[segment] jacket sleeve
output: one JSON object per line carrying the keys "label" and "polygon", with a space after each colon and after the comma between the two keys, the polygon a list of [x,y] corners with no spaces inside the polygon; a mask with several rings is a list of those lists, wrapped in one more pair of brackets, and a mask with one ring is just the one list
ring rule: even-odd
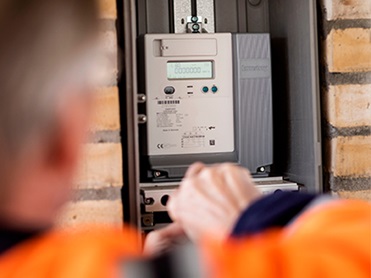
{"label": "jacket sleeve", "polygon": [[238,237],[258,233],[267,229],[284,227],[286,225],[301,213],[317,196],[312,194],[307,194],[292,192],[277,192],[260,199],[247,208],[241,215],[232,233],[232,237]]}

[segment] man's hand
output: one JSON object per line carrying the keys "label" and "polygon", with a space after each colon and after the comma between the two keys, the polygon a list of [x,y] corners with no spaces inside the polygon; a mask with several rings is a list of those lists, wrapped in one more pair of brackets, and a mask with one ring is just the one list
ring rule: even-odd
{"label": "man's hand", "polygon": [[187,239],[182,227],[177,223],[173,223],[162,229],[154,231],[148,234],[145,241],[144,249],[144,253],[148,255],[153,255],[160,254],[169,250],[175,245],[179,244],[182,240]]}
{"label": "man's hand", "polygon": [[251,202],[261,196],[260,192],[256,189],[249,172],[245,169],[231,164],[223,164],[207,167],[201,163],[196,163],[189,168],[184,179],[181,184],[179,190],[171,196],[168,206],[168,211],[174,222],[165,228],[150,233],[147,237],[144,250],[146,254],[152,255],[164,252],[172,247],[187,236],[194,241],[209,235],[220,239],[224,239],[229,236],[238,218]]}
{"label": "man's hand", "polygon": [[198,240],[207,236],[212,236],[219,239],[224,239],[228,237],[240,215],[248,206],[253,201],[259,198],[261,194],[255,187],[250,174],[246,169],[230,164],[223,164],[207,167],[199,162],[190,167],[184,179],[181,183],[179,190],[171,196],[168,205],[168,210],[171,217],[176,223],[182,227],[187,235],[193,240]]}

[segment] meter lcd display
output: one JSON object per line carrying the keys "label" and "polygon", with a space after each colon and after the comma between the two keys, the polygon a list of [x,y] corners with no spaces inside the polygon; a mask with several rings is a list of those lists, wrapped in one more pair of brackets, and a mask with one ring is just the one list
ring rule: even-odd
{"label": "meter lcd display", "polygon": [[194,79],[213,79],[213,61],[203,61],[201,62],[167,62],[167,78],[170,80]]}

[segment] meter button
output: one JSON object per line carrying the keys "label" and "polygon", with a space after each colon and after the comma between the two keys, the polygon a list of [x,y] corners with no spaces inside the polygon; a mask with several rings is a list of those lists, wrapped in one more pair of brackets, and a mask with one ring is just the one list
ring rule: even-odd
{"label": "meter button", "polygon": [[209,88],[206,86],[205,85],[202,89],[202,90],[204,93],[208,93],[209,92]]}
{"label": "meter button", "polygon": [[211,88],[211,89],[213,93],[217,93],[218,91],[218,87],[214,86]]}
{"label": "meter button", "polygon": [[165,86],[164,92],[165,94],[170,95],[175,93],[175,88],[171,86],[167,86],[166,88]]}

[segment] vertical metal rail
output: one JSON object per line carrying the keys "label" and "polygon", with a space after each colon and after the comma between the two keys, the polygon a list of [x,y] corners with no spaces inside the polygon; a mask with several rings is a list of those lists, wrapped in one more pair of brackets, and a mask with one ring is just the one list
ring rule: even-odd
{"label": "vertical metal rail", "polygon": [[192,9],[191,0],[171,0],[169,1],[173,1],[174,15],[174,33],[185,33],[186,31],[187,17],[191,15],[192,13]]}
{"label": "vertical metal rail", "polygon": [[313,85],[313,91],[317,92],[313,98],[313,115],[317,115],[314,121],[314,133],[315,155],[315,161],[316,167],[315,172],[317,180],[317,185],[313,191],[316,192],[324,192],[325,190],[323,182],[323,173],[322,150],[322,140],[321,117],[321,112],[320,81],[319,68],[320,70],[319,61],[318,23],[317,10],[317,1],[309,1],[309,11],[311,20],[310,29],[310,41],[312,46],[310,55],[314,58],[311,59],[311,82]]}
{"label": "vertical metal rail", "polygon": [[118,30],[118,42],[121,52],[119,59],[119,64],[122,70],[119,82],[120,101],[121,111],[122,143],[124,167],[124,184],[122,193],[124,208],[124,222],[136,227],[140,227],[139,184],[139,150],[138,145],[137,100],[137,66],[136,39],[137,35],[136,30],[136,8],[134,0],[117,0],[118,16],[117,26]]}
{"label": "vertical metal rail", "polygon": [[185,33],[187,30],[186,26],[187,24],[187,17],[192,16],[199,16],[203,18],[202,26],[205,31],[209,33],[215,33],[214,4],[214,0],[169,0],[174,2],[172,6],[174,10],[174,33]]}
{"label": "vertical metal rail", "polygon": [[211,33],[215,33],[215,21],[214,16],[215,18],[214,5],[214,0],[197,0],[197,12],[199,17],[200,15],[203,19],[203,28],[206,32]]}

